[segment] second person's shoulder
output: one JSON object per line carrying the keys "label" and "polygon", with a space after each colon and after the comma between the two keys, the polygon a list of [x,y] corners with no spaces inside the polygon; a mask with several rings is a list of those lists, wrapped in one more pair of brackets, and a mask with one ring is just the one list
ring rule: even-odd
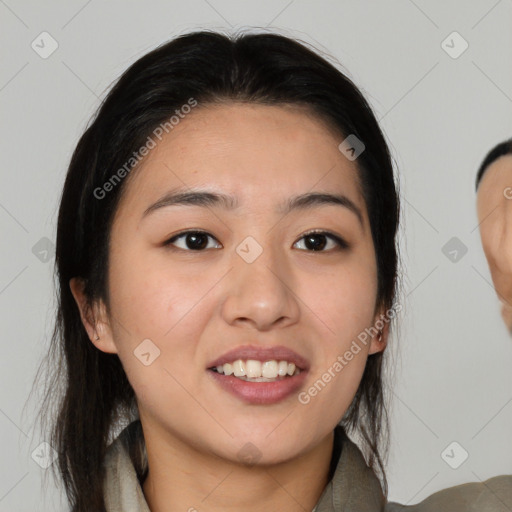
{"label": "second person's shoulder", "polygon": [[385,512],[491,512],[512,512],[512,475],[501,475],[489,479],[483,482],[468,483],[448,488],[437,492],[416,505],[403,505],[391,502],[386,505]]}

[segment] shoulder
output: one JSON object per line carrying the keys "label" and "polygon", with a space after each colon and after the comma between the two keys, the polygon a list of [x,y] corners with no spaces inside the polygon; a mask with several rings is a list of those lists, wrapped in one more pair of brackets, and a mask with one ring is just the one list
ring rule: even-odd
{"label": "shoulder", "polygon": [[512,475],[503,475],[494,477],[482,482],[476,482],[464,484],[448,488],[435,493],[416,505],[403,505],[391,502],[386,505],[385,512],[503,512],[510,512],[512,508]]}

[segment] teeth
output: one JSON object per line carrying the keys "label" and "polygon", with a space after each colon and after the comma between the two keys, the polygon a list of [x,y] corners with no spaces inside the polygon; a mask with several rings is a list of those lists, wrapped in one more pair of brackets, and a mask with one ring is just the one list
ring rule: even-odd
{"label": "teeth", "polygon": [[283,376],[287,375],[288,365],[289,364],[285,361],[280,361],[278,367],[278,374],[279,376]]}
{"label": "teeth", "polygon": [[278,375],[278,365],[277,361],[273,360],[271,361],[267,361],[262,364],[261,372],[261,376],[267,378],[276,378]]}
{"label": "teeth", "polygon": [[290,363],[286,361],[281,361],[271,360],[263,362],[255,360],[248,360],[244,361],[239,359],[231,363],[227,363],[216,367],[216,371],[221,374],[228,375],[233,375],[244,380],[250,380],[264,382],[268,379],[273,380],[279,377],[292,376],[300,373],[301,371],[294,363]]}
{"label": "teeth", "polygon": [[261,377],[261,368],[262,366],[260,361],[254,360],[248,360],[246,363],[246,376],[250,378],[257,378]]}
{"label": "teeth", "polygon": [[242,360],[237,360],[233,362],[233,370],[234,376],[238,377],[241,376],[245,376],[246,374],[246,370],[245,365]]}

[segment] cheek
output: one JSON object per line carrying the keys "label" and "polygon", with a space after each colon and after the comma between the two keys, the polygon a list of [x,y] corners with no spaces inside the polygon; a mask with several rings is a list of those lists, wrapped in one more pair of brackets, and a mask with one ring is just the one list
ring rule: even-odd
{"label": "cheek", "polygon": [[[308,305],[312,304],[311,309],[325,322],[326,330],[337,349],[341,350],[345,344],[349,342],[372,323],[377,289],[377,279],[374,259],[370,258],[366,259],[354,257],[350,265],[343,267],[321,280],[322,285],[309,286]],[[304,293],[307,294],[307,288],[304,288]]]}
{"label": "cheek", "polygon": [[308,414],[334,422],[339,421],[354,397],[364,372],[371,337],[365,330],[372,325],[377,286],[376,263],[372,257],[359,256],[331,275],[311,283],[303,288],[304,300],[313,313],[314,335],[320,334],[322,340],[316,346],[317,355],[310,382],[300,402],[308,408]]}
{"label": "cheek", "polygon": [[339,350],[335,350],[326,357],[324,365],[313,373],[307,387],[298,395],[298,401],[304,409],[304,415],[310,418],[316,418],[325,424],[337,424],[345,414],[353,400],[361,381],[367,359],[365,347],[354,347],[349,343]]}
{"label": "cheek", "polygon": [[181,382],[189,378],[187,369],[193,365],[197,345],[202,327],[202,309],[198,307],[198,301],[204,293],[203,286],[187,277],[153,262],[135,256],[131,258],[118,259],[110,274],[111,304],[113,319],[113,331],[120,358],[128,378],[140,401],[151,403],[155,400],[159,393],[172,394],[176,377]]}
{"label": "cheek", "polygon": [[500,207],[495,207],[494,211],[486,216],[479,219],[480,223],[480,234],[483,250],[488,260],[494,261],[497,255],[496,253],[499,247],[500,243],[503,239],[504,225],[504,220],[503,215],[501,215]]}
{"label": "cheek", "polygon": [[127,331],[136,339],[152,338],[166,342],[176,328],[190,316],[197,318],[197,312],[195,308],[209,286],[202,275],[194,278],[190,271],[184,272],[182,267],[173,264],[154,251],[158,257],[151,257],[146,250],[135,252],[123,251],[124,257],[117,259],[110,275],[110,285],[112,300],[112,309],[125,328],[124,336]]}

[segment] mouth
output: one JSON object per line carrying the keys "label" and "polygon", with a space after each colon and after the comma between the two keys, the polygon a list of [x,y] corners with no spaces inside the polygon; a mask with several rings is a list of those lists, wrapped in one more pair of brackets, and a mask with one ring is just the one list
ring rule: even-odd
{"label": "mouth", "polygon": [[287,398],[302,387],[309,369],[309,363],[306,359],[285,347],[273,347],[267,348],[251,346],[246,346],[231,351],[209,364],[207,370],[210,377],[224,390],[246,403],[263,405],[277,403]]}

